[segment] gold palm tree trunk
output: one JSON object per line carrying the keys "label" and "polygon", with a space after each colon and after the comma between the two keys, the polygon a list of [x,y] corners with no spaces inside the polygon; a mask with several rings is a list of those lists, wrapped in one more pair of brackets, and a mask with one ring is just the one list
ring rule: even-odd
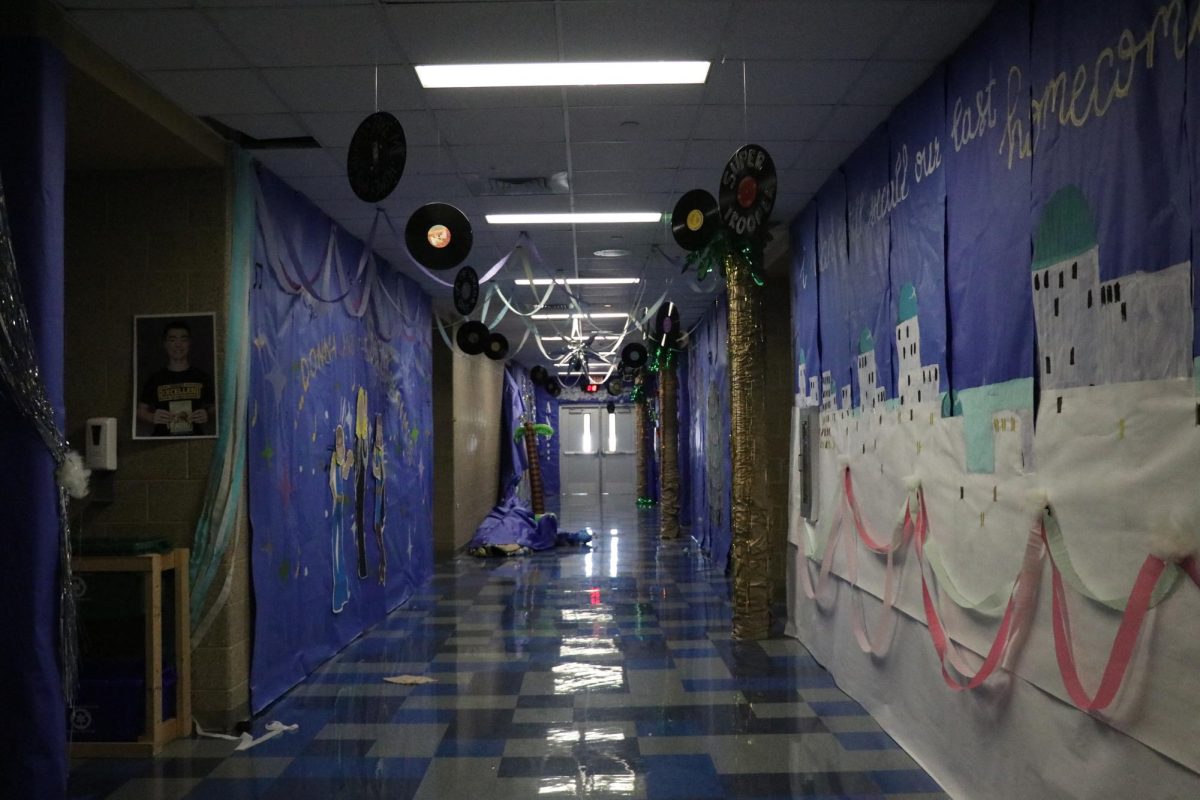
{"label": "gold palm tree trunk", "polygon": [[732,521],[733,608],[732,635],[735,640],[755,640],[768,638],[770,626],[770,560],[767,525],[767,482],[765,472],[765,438],[763,429],[764,347],[760,295],[751,277],[749,265],[740,259],[729,257],[724,264],[729,299],[728,348],[731,389]]}
{"label": "gold palm tree trunk", "polygon": [[660,499],[660,534],[663,539],[674,539],[680,536],[679,518],[678,426],[677,421],[677,379],[674,364],[664,364],[658,373],[660,426],[662,435],[659,467]]}

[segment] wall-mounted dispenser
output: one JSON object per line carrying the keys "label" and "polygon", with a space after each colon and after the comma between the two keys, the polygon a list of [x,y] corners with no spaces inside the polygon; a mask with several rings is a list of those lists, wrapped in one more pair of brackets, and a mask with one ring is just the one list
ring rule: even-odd
{"label": "wall-mounted dispenser", "polygon": [[91,469],[113,471],[117,469],[117,418],[108,418],[89,418],[86,423],[85,435],[86,439],[86,464]]}

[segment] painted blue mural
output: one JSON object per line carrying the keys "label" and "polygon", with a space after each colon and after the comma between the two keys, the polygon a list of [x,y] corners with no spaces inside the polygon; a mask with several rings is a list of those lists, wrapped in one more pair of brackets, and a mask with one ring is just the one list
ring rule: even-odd
{"label": "painted blue mural", "polygon": [[432,511],[431,323],[429,298],[410,280],[364,256],[364,244],[332,226],[323,213],[268,172],[259,171],[257,211],[256,276],[250,299],[252,337],[248,459],[252,575],[255,601],[254,644],[251,671],[251,706],[256,713],[408,597],[432,570]]}
{"label": "painted blue mural", "polygon": [[692,512],[692,535],[720,569],[727,567],[731,542],[732,469],[729,443],[731,428],[727,348],[728,336],[728,303],[722,296],[692,334],[688,354],[687,376],[691,419],[687,429],[691,437],[688,463]]}

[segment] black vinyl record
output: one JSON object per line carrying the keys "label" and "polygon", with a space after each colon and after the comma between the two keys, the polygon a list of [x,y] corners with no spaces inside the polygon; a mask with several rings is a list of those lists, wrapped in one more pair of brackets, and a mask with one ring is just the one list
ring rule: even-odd
{"label": "black vinyl record", "polygon": [[460,349],[468,355],[476,355],[484,352],[491,332],[481,321],[467,321],[460,326],[456,334],[456,341]]}
{"label": "black vinyl record", "polygon": [[378,203],[387,197],[395,188],[403,173],[406,161],[407,147],[404,130],[400,122],[391,113],[380,111],[367,116],[358,126],[350,144],[347,156],[347,175],[353,192],[362,200],[369,203]]}
{"label": "black vinyl record", "polygon": [[454,303],[456,310],[463,315],[469,315],[474,309],[478,301],[479,289],[478,277],[474,269],[469,266],[465,266],[459,270],[456,276],[453,289]]}
{"label": "black vinyl record", "polygon": [[616,409],[615,402],[609,401],[606,405],[606,411],[610,414],[614,414]]}
{"label": "black vinyl record", "polygon": [[551,379],[547,369],[539,364],[530,369],[530,380],[536,385],[546,387]]}
{"label": "black vinyl record", "polygon": [[442,203],[431,203],[418,208],[410,217],[405,228],[405,244],[412,255],[421,265],[434,270],[448,270],[460,264],[470,252],[473,239],[470,223],[464,214],[453,206]]}
{"label": "black vinyl record", "polygon": [[611,377],[605,384],[606,391],[612,396],[620,396],[624,391],[624,385],[621,379],[617,377]]}
{"label": "black vinyl record", "polygon": [[664,337],[670,342],[677,340],[682,333],[680,313],[677,306],[672,302],[668,300],[661,303],[656,314],[653,332],[656,338]]}
{"label": "black vinyl record", "polygon": [[506,356],[509,350],[509,344],[505,336],[499,333],[493,332],[488,337],[485,346],[484,353],[489,359],[496,360],[503,360]]}
{"label": "black vinyl record", "polygon": [[721,220],[729,231],[738,237],[752,237],[765,233],[767,222],[775,203],[777,186],[775,166],[768,152],[759,145],[749,144],[738,149],[726,165],[722,173],[719,192],[719,212]]}
{"label": "black vinyl record", "polygon": [[561,384],[557,378],[551,377],[545,387],[547,391],[552,397],[556,398],[560,396],[562,389]]}
{"label": "black vinyl record", "polygon": [[633,369],[640,368],[646,363],[648,356],[645,346],[640,343],[635,342],[625,345],[621,352],[621,362],[623,366]]}
{"label": "black vinyl record", "polygon": [[716,199],[708,192],[702,189],[694,189],[684,194],[675,205],[671,221],[672,233],[678,245],[685,250],[693,251],[701,249],[711,241],[716,232],[719,219],[719,212]]}

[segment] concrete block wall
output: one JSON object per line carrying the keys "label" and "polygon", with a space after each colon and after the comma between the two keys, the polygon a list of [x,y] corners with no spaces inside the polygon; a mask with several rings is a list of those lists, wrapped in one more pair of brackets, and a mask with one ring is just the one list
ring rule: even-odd
{"label": "concrete block wall", "polygon": [[[118,421],[118,471],[96,484],[93,498],[72,508],[81,553],[92,537],[164,538],[173,546],[191,548],[194,529],[204,501],[216,440],[132,440],[134,315],[216,311],[218,373],[223,360],[228,241],[228,183],[224,168],[202,169],[68,172],[66,221],[66,401],[68,434],[73,442],[82,443],[85,420],[90,417],[115,417]],[[193,642],[193,710],[203,725],[222,728],[248,716],[250,619],[249,544],[245,522],[238,545],[225,563],[233,578],[228,603],[202,642]]]}

